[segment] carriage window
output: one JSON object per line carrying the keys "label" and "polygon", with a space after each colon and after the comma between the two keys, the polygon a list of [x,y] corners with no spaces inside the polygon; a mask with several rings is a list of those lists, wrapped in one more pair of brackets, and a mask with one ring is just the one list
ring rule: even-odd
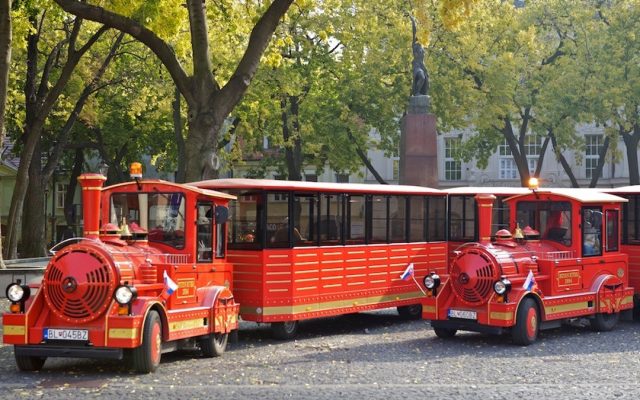
{"label": "carriage window", "polygon": [[148,231],[148,238],[150,242],[160,243],[180,249],[184,248],[185,240],[184,235],[185,219],[184,215],[185,201],[183,194],[179,193],[119,193],[111,196],[110,213],[110,222],[120,227],[124,223],[135,224]]}
{"label": "carriage window", "polygon": [[294,195],[294,209],[293,207],[295,226],[298,228],[300,235],[305,240],[300,240],[294,244],[297,246],[314,246],[318,244],[318,219],[319,211],[318,196],[315,194],[308,194],[298,194]]}
{"label": "carriage window", "polygon": [[523,229],[528,226],[540,232],[542,239],[554,241],[569,247],[572,242],[571,207],[570,203],[557,201],[539,202],[523,201],[518,203],[516,207],[517,213],[516,217],[519,226]]}
{"label": "carriage window", "polygon": [[426,203],[426,198],[419,196],[409,196],[410,206],[410,216],[409,242],[422,242],[426,240],[426,229],[425,231],[426,223],[425,215]]}
{"label": "carriage window", "polygon": [[212,230],[213,224],[212,220],[213,214],[213,204],[209,202],[205,203],[200,201],[197,205],[197,262],[208,262],[212,261],[212,252],[213,234]]}
{"label": "carriage window", "polygon": [[449,214],[450,222],[449,239],[453,241],[462,241],[464,242],[476,240],[476,208],[474,196],[450,196],[450,210]]}
{"label": "carriage window", "polygon": [[427,241],[442,241],[446,240],[446,197],[442,196],[443,197],[427,197],[427,213],[428,217],[427,224],[427,233],[428,231]]}
{"label": "carriage window", "polygon": [[343,196],[339,194],[321,194],[319,231],[321,245],[337,245],[342,244],[342,230],[343,200]]}
{"label": "carriage window", "polygon": [[406,242],[407,240],[406,222],[407,218],[407,197],[403,196],[389,196],[390,236],[390,242]]}
{"label": "carriage window", "polygon": [[365,244],[365,220],[366,222],[365,213],[365,197],[361,195],[352,195],[346,197],[347,203],[346,210],[347,216],[346,214],[345,236],[346,244]]}
{"label": "carriage window", "polygon": [[640,244],[640,224],[638,220],[640,216],[640,196],[636,195],[627,195],[626,197],[629,201],[623,205],[623,215],[622,213],[623,222],[622,226],[623,230],[623,244]]}
{"label": "carriage window", "polygon": [[228,231],[228,240],[230,249],[260,249],[262,246],[263,220],[264,208],[262,200],[264,195],[259,192],[230,192],[237,197],[237,200],[229,203],[230,225]]}
{"label": "carriage window", "polygon": [[289,193],[283,192],[279,193],[269,192],[267,196],[266,215],[267,213],[267,247],[276,248],[290,247],[290,231],[292,231],[298,241],[301,237],[298,227],[290,228],[289,213]]}
{"label": "carriage window", "polygon": [[388,198],[385,196],[372,196],[371,201],[371,243],[387,243],[388,223]]}
{"label": "carriage window", "polygon": [[617,210],[606,210],[606,251],[609,252],[614,251],[618,251],[619,247],[619,230],[618,223],[619,219]]}
{"label": "carriage window", "polygon": [[602,229],[603,215],[600,208],[582,208],[582,215],[583,249],[583,256],[593,256],[602,254]]}

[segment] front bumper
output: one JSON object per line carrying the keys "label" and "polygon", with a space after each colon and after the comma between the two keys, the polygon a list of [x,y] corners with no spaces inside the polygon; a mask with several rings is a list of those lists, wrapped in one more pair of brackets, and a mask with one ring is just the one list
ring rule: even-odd
{"label": "front bumper", "polygon": [[123,359],[123,349],[119,348],[90,347],[80,346],[48,345],[31,345],[25,346],[15,345],[14,350],[16,356],[51,357],[85,358],[102,359],[114,359],[119,360]]}

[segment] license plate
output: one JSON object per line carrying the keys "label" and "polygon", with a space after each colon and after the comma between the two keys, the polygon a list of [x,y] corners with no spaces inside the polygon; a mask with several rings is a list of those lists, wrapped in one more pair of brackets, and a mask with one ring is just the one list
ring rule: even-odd
{"label": "license plate", "polygon": [[88,341],[88,330],[68,329],[44,329],[44,340],[59,340],[82,341]]}
{"label": "license plate", "polygon": [[477,318],[477,313],[474,311],[463,310],[449,309],[448,312],[448,317],[451,318],[458,318],[463,319],[476,320]]}

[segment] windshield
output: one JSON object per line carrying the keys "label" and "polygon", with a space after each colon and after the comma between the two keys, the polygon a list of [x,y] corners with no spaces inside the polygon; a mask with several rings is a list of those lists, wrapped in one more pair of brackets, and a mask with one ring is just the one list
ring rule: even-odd
{"label": "windshield", "polygon": [[134,223],[148,232],[148,238],[150,242],[162,243],[177,248],[184,248],[184,234],[185,220],[184,216],[185,202],[183,194],[179,193],[118,193],[111,196],[110,207],[110,222],[120,227],[125,223],[130,225]]}
{"label": "windshield", "polygon": [[540,232],[541,238],[557,242],[567,246],[571,245],[572,236],[571,221],[571,206],[569,202],[564,202],[560,201],[554,202],[540,202],[524,201],[517,204],[517,222],[522,229],[528,226]]}

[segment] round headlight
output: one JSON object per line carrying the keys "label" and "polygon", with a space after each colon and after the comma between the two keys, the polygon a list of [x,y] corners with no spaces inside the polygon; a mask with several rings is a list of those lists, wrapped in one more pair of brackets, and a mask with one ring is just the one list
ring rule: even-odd
{"label": "round headlight", "polygon": [[13,302],[18,302],[22,300],[25,294],[25,290],[24,290],[23,286],[20,285],[16,283],[12,283],[7,287],[6,291],[6,295],[9,300]]}
{"label": "round headlight", "polygon": [[502,281],[496,281],[494,285],[494,289],[497,294],[500,295],[504,294],[506,291],[506,286],[504,282]]}
{"label": "round headlight", "polygon": [[435,281],[432,276],[428,275],[424,278],[423,282],[426,288],[429,289],[433,289],[435,286]]}
{"label": "round headlight", "polygon": [[120,305],[124,305],[128,304],[133,300],[134,296],[134,291],[128,286],[126,286],[122,285],[124,286],[119,286],[116,290],[114,295],[115,299]]}

